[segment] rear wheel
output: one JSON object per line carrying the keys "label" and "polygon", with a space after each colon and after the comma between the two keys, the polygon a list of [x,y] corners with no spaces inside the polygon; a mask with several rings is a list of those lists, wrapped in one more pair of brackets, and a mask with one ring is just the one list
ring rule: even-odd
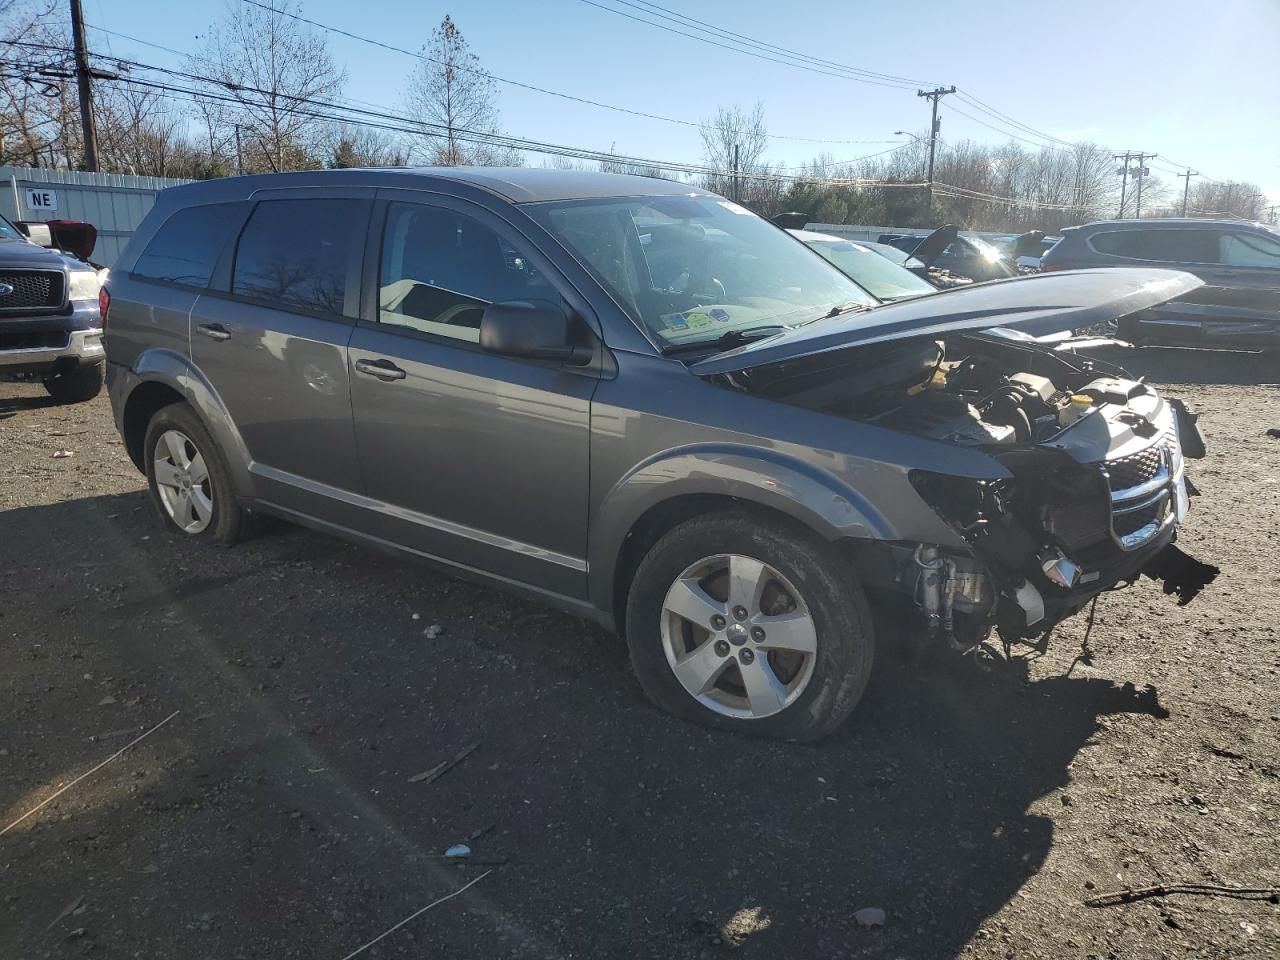
{"label": "rear wheel", "polygon": [[104,383],[104,363],[94,363],[89,365],[82,365],[44,381],[44,388],[57,403],[75,403],[91,400],[100,393]]}
{"label": "rear wheel", "polygon": [[782,521],[733,512],[700,517],[673,528],[649,551],[636,572],[627,607],[627,638],[633,664],[643,689],[656,704],[679,716],[713,726],[782,739],[815,740],[832,732],[847,716],[862,695],[872,668],[873,635],[867,603],[849,565],[830,545]]}
{"label": "rear wheel", "polygon": [[176,403],[160,409],[151,419],[144,442],[144,455],[150,493],[161,519],[169,529],[190,536],[211,539],[224,544],[234,543],[249,533],[252,518],[237,504],[227,467],[213,439],[192,408],[185,403]]}

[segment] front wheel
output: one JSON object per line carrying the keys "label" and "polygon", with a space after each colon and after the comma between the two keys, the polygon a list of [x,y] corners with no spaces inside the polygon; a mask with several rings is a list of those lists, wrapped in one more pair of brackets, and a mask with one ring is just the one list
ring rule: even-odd
{"label": "front wheel", "polygon": [[44,382],[45,389],[57,403],[76,403],[91,400],[100,393],[104,384],[104,363],[94,363],[77,367],[69,371],[59,374]]}
{"label": "front wheel", "polygon": [[634,668],[645,692],[657,705],[678,716],[713,726],[780,739],[812,741],[831,733],[849,714],[862,695],[871,672],[874,640],[868,605],[849,565],[831,545],[783,521],[733,511],[695,518],[672,529],[649,551],[637,570],[627,603],[627,639]]}

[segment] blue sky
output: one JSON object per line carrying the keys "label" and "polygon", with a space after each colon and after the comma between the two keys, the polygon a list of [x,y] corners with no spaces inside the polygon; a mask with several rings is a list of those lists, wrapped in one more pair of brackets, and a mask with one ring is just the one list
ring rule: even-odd
{"label": "blue sky", "polygon": [[[926,0],[903,3],[824,0],[787,4],[757,0],[658,0],[663,6],[761,40],[867,70],[958,87],[1005,114],[1055,137],[1158,152],[1156,175],[1173,181],[1169,167],[1189,164],[1215,179],[1250,179],[1280,203],[1280,0],[1164,1],[1158,4],[1043,0],[966,4]],[[312,19],[404,47],[419,48],[445,13],[451,14],[485,67],[495,75],[641,111],[694,122],[722,105],[762,103],[771,134],[843,141],[895,141],[894,130],[927,131],[927,102],[907,90],[854,82],[747,57],[625,19],[577,0],[428,2],[421,0],[302,0],[299,12]],[[595,108],[499,84],[504,131],[529,138],[677,161],[701,159],[696,129]],[[208,23],[224,14],[218,1],[193,5],[179,18],[172,0],[84,0],[88,23],[180,50],[193,49]],[[414,59],[330,34],[330,48],[349,73],[347,97],[397,108]],[[795,164],[824,149],[841,160],[892,147],[892,143],[812,144],[774,139],[766,158]],[[947,97],[942,108],[944,138],[1004,142],[1008,136],[961,115],[954,107],[1001,125],[969,104]],[[164,65],[176,63],[170,54],[90,30],[93,49]]]}

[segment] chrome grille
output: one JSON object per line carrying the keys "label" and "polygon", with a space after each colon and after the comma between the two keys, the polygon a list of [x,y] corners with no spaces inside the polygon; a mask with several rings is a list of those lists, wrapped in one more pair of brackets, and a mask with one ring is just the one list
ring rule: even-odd
{"label": "chrome grille", "polygon": [[[63,274],[59,271],[35,270],[0,270],[0,313],[18,310],[42,309],[55,308],[61,305],[63,297]],[[10,288],[9,293],[2,293],[5,287]]]}
{"label": "chrome grille", "polygon": [[1099,465],[1108,482],[1111,493],[1111,530],[1114,541],[1125,551],[1137,549],[1158,535],[1172,517],[1177,485],[1182,473],[1181,454],[1175,427],[1164,433],[1139,453],[1107,461]]}
{"label": "chrome grille", "polygon": [[1161,441],[1134,455],[1107,462],[1105,467],[1112,490],[1120,490],[1137,486],[1150,480],[1157,476],[1161,467],[1164,442]]}

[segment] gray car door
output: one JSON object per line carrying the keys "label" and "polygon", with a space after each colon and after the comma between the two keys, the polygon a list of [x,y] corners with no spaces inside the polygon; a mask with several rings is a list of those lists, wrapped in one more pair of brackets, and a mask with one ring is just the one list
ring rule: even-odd
{"label": "gray car door", "polygon": [[1216,283],[1232,293],[1225,299],[1233,306],[1232,315],[1222,321],[1230,326],[1223,329],[1222,334],[1257,335],[1275,337],[1280,334],[1280,239],[1256,232],[1230,231],[1220,235],[1220,263],[1215,269]]}
{"label": "gray car door", "polygon": [[195,302],[191,320],[191,353],[194,363],[223,404],[248,450],[255,490],[261,498],[287,509],[324,516],[340,493],[357,493],[360,483],[352,430],[346,350],[358,310],[362,253],[373,190],[295,190],[258,194],[234,248],[220,265],[218,282]]}
{"label": "gray car door", "polygon": [[584,319],[590,309],[532,243],[503,219],[477,205],[441,196],[422,203],[422,194],[380,190],[371,230],[368,295],[349,352],[356,439],[373,533],[429,555],[567,596],[584,596],[589,474],[589,414],[597,375],[554,362],[503,357],[484,352],[478,344],[480,317],[487,302],[521,299],[564,300]]}

